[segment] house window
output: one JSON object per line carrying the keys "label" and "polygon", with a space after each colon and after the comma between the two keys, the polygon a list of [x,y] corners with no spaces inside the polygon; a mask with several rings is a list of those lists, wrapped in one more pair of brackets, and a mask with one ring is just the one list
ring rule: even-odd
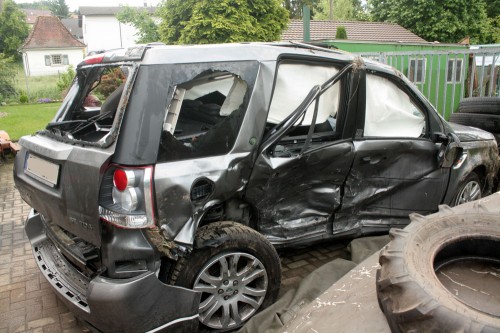
{"label": "house window", "polygon": [[45,65],[48,66],[53,66],[68,65],[69,63],[68,55],[62,54],[55,54],[53,55],[45,55]]}
{"label": "house window", "polygon": [[[461,59],[449,59],[448,61],[447,74],[447,83],[460,82],[461,82],[463,60]],[[455,69],[455,75],[452,74]]]}
{"label": "house window", "polygon": [[409,80],[415,83],[421,83],[425,82],[425,74],[426,64],[425,59],[410,59],[408,72],[408,76]]}

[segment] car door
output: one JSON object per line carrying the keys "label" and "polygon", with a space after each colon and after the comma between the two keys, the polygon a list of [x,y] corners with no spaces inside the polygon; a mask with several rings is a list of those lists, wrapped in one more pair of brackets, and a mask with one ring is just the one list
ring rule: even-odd
{"label": "car door", "polygon": [[267,120],[268,130],[260,149],[247,189],[245,199],[255,207],[258,215],[258,230],[264,234],[275,244],[307,241],[312,238],[331,233],[331,219],[335,210],[339,208],[341,203],[341,191],[354,157],[352,139],[344,139],[348,135],[345,128],[346,118],[351,107],[348,102],[353,93],[352,83],[355,79],[349,64],[313,63],[282,61],[279,66],[271,105]]}
{"label": "car door", "polygon": [[415,212],[424,214],[436,211],[443,197],[447,187],[450,169],[441,167],[442,161],[438,155],[445,144],[432,139],[440,136],[436,134],[443,130],[435,124],[440,123],[432,112],[414,91],[400,77],[369,71],[366,75],[366,92],[364,117],[359,123],[354,142],[355,155],[352,168],[346,181],[342,213],[335,217],[349,222],[334,225],[334,233],[343,232],[347,229],[361,229],[365,232],[384,231],[391,226],[403,225],[408,223],[408,214]]}

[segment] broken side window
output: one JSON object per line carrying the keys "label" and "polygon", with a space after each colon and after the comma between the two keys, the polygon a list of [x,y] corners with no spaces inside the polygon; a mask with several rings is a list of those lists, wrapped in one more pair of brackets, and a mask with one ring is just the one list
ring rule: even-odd
{"label": "broken side window", "polygon": [[195,79],[177,86],[174,92],[174,96],[168,108],[161,141],[159,157],[159,161],[170,161],[227,154],[233,146],[239,131],[244,114],[245,108],[244,102],[248,87],[247,83],[238,76],[227,72],[212,72],[207,74],[199,76]]}
{"label": "broken side window", "polygon": [[364,131],[364,137],[409,137],[418,138],[425,134],[425,114],[412,100],[409,95],[393,82],[386,78],[368,73],[366,76],[366,109]]}
{"label": "broken side window", "polygon": [[47,125],[46,132],[54,136],[73,141],[98,144],[104,145],[105,141],[113,127],[114,120],[129,72],[129,66],[121,65],[106,66],[100,65],[79,69],[73,84],[70,88],[61,107],[52,122]]}
{"label": "broken side window", "polygon": [[[310,105],[305,113],[272,148],[271,153],[274,157],[290,157],[297,156],[302,150],[311,130],[312,135],[308,148],[312,148],[337,139],[336,123],[339,106],[340,82],[337,82],[325,91]],[[269,128],[285,120],[304,100],[314,86],[321,85],[334,76],[340,71],[332,65],[324,65],[289,63],[279,65],[274,92],[267,121]],[[315,121],[313,121],[316,107],[317,112]],[[313,122],[315,127],[310,129]]]}

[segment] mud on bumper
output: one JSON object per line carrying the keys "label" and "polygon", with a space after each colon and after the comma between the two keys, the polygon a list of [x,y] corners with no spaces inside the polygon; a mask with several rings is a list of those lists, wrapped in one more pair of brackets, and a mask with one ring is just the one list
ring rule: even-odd
{"label": "mud on bumper", "polygon": [[147,272],[136,277],[125,279],[111,279],[100,276],[90,279],[81,273],[69,263],[47,236],[41,217],[32,210],[26,220],[25,231],[31,243],[35,259],[42,273],[61,299],[75,315],[79,319],[87,323],[95,330],[105,332],[160,332],[165,331],[188,332],[196,332],[199,324],[198,315],[199,294],[189,289],[166,285],[159,281],[153,272]]}

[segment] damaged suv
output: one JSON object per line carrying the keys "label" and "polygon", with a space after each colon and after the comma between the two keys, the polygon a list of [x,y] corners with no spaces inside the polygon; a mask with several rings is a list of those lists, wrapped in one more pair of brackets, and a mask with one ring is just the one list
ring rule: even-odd
{"label": "damaged suv", "polygon": [[282,43],[188,46],[149,45],[95,55],[84,60],[78,67],[76,77],[53,121],[42,131],[19,140],[22,147],[15,160],[15,183],[24,200],[33,208],[24,226],[42,273],[77,317],[95,329],[106,332],[195,331],[199,325],[212,330],[235,329],[276,299],[280,284],[280,262],[275,247],[303,246],[317,241],[386,232],[392,227],[402,227],[409,223],[408,213],[434,213],[440,204],[460,204],[491,192],[498,164],[497,144],[491,134],[468,127],[451,127],[403,75],[390,67],[339,52],[301,44]]}

